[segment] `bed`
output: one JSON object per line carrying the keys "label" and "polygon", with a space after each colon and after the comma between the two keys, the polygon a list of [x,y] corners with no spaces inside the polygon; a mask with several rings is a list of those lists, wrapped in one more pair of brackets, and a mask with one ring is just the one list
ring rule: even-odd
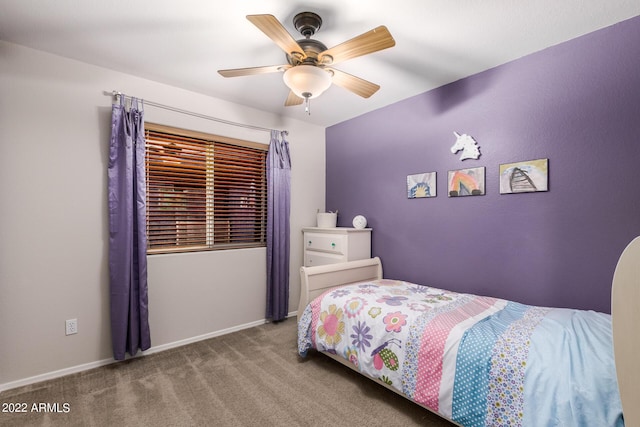
{"label": "bed", "polygon": [[636,238],[625,250],[620,258],[614,275],[612,293],[612,315],[590,311],[530,306],[502,299],[457,293],[433,287],[384,278],[380,259],[376,258],[322,266],[301,268],[302,289],[298,313],[298,352],[304,358],[312,351],[326,355],[456,424],[463,426],[523,425],[594,426],[640,426],[640,371],[635,360],[640,350],[638,327],[640,323],[640,238]]}

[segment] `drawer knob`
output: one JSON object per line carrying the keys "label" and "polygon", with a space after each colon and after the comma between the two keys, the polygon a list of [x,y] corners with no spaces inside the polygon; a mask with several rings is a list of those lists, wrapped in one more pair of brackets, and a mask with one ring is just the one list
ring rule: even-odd
{"label": "drawer knob", "polygon": [[332,249],[335,249],[336,244],[332,242],[331,245]]}
{"label": "drawer knob", "polygon": [[312,243],[312,242],[310,239],[308,242],[309,247],[311,245]]}

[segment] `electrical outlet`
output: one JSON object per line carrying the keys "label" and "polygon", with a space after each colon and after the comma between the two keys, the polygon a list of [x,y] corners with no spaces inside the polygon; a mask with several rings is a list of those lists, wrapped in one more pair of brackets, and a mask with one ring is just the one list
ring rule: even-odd
{"label": "electrical outlet", "polygon": [[77,319],[68,319],[70,320],[66,320],[66,335],[70,335],[79,333],[78,332],[78,324]]}

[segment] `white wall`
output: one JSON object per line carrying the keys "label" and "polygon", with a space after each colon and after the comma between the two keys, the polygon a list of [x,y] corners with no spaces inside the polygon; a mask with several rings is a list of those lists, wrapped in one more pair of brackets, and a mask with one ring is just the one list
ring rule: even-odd
{"label": "white wall", "polygon": [[[300,227],[314,225],[316,208],[324,209],[325,189],[325,129],[173,87],[0,41],[0,390],[102,363],[111,359],[108,286],[107,166],[111,98],[102,92],[114,90],[193,112],[263,127],[289,130],[292,167],[291,275],[290,308],[296,310],[300,283],[298,270],[302,262],[302,239]],[[264,248],[191,254],[149,256],[149,297],[152,350],[264,321],[266,252]],[[270,134],[231,126],[148,106],[144,112],[147,121],[267,143]],[[78,335],[64,336],[65,319],[78,318]]]}

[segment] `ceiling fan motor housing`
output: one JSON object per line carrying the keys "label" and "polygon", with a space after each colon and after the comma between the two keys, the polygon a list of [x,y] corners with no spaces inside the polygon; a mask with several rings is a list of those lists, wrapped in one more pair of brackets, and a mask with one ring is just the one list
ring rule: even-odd
{"label": "ceiling fan motor housing", "polygon": [[321,42],[317,40],[308,38],[310,39],[305,39],[297,40],[298,45],[302,48],[306,56],[303,60],[300,56],[293,54],[294,55],[288,54],[286,55],[288,63],[294,66],[299,64],[304,63],[311,65],[316,65],[318,56],[320,53],[326,51],[327,47]]}

